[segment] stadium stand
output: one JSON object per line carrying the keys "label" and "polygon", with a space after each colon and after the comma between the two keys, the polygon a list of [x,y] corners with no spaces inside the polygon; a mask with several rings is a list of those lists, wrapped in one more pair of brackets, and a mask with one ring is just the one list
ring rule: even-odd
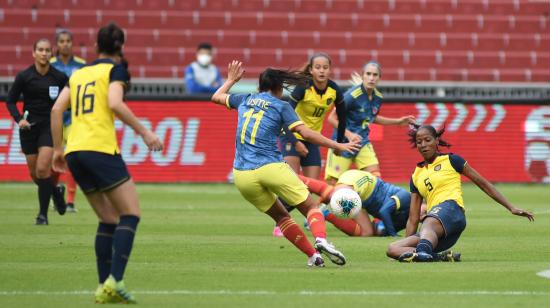
{"label": "stadium stand", "polygon": [[221,64],[235,58],[245,61],[249,72],[256,73],[266,66],[297,67],[306,61],[308,55],[321,50],[328,52],[335,62],[334,79],[345,79],[368,59],[378,59],[384,66],[384,80],[491,81],[547,82],[550,76],[550,39],[549,24],[550,2],[510,0],[429,0],[227,0],[189,0],[185,1],[165,0],[94,1],[74,0],[0,0],[0,76],[12,76],[29,64],[30,47],[37,38],[46,37],[52,38],[56,27],[69,27],[75,35],[76,52],[89,60],[94,57],[93,44],[97,27],[111,20],[126,28],[128,39],[125,51],[134,77],[149,78],[157,77],[182,78],[184,65],[194,58],[195,46],[201,41],[211,41],[216,47],[216,63]]}

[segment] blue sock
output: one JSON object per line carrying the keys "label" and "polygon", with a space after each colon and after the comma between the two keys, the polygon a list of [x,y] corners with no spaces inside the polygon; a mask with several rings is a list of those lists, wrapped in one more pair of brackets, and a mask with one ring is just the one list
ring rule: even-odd
{"label": "blue sock", "polygon": [[111,273],[117,282],[118,281],[122,280],[123,276],[132,248],[135,234],[140,218],[132,215],[127,215],[125,216],[121,216],[118,224],[114,233],[113,242],[113,255],[111,267]]}
{"label": "blue sock", "polygon": [[116,224],[106,224],[100,222],[98,226],[95,241],[95,246],[96,260],[99,283],[102,283],[106,280],[110,273],[112,256],[113,254],[113,249],[112,245],[113,241],[113,235],[115,231]]}
{"label": "blue sock", "polygon": [[433,246],[431,242],[425,239],[421,239],[419,243],[417,244],[416,251],[426,253],[432,255],[433,251]]}

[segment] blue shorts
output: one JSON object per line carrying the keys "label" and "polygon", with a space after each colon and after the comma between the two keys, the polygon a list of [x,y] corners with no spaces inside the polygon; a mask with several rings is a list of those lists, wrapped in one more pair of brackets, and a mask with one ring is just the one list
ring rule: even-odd
{"label": "blue shorts", "polygon": [[91,151],[75,151],[65,156],[70,170],[75,180],[79,185],[81,189],[85,194],[108,191],[122,184],[130,179],[130,176],[125,163],[120,154],[112,155],[104,153]]}
{"label": "blue shorts", "polygon": [[439,239],[436,247],[434,247],[434,252],[442,252],[452,247],[456,243],[466,226],[466,220],[464,210],[453,200],[447,200],[431,208],[431,210],[427,213],[427,217],[432,217],[438,219],[441,223],[445,232],[445,235]]}
{"label": "blue shorts", "polygon": [[294,144],[291,143],[288,138],[283,135],[280,138],[281,150],[283,157],[290,156],[295,156],[300,157],[300,165],[304,167],[309,166],[321,166],[321,157],[320,150],[319,146],[308,142],[307,141],[299,140],[301,142],[305,145],[308,150],[308,155],[305,157],[300,156],[296,150]]}
{"label": "blue shorts", "polygon": [[392,214],[392,220],[394,227],[397,232],[406,228],[406,225],[408,220],[410,207],[411,195],[410,193],[402,189],[398,189],[389,199],[391,203],[392,202],[396,204],[396,210]]}

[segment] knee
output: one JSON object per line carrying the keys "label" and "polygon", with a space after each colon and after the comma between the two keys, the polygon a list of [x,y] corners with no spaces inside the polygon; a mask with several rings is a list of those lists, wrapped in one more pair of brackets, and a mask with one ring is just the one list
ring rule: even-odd
{"label": "knee", "polygon": [[399,257],[398,252],[398,246],[393,243],[392,243],[388,245],[388,247],[386,251],[386,255],[391,258],[397,259]]}
{"label": "knee", "polygon": [[36,169],[35,173],[35,177],[39,179],[44,179],[50,177],[51,173],[51,170],[49,166],[45,165],[46,166],[37,166]]}

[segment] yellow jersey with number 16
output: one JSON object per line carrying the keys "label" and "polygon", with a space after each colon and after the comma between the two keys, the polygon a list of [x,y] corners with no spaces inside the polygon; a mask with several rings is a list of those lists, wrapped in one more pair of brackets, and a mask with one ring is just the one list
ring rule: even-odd
{"label": "yellow jersey with number 16", "polygon": [[109,84],[112,82],[120,82],[126,87],[129,80],[129,75],[126,68],[110,59],[98,59],[89,65],[84,67],[79,70],[74,72],[69,81],[72,123],[71,131],[68,137],[65,154],[77,151],[94,151],[109,154],[118,154],[120,151],[118,145],[114,124],[114,112],[110,109],[108,99]]}

